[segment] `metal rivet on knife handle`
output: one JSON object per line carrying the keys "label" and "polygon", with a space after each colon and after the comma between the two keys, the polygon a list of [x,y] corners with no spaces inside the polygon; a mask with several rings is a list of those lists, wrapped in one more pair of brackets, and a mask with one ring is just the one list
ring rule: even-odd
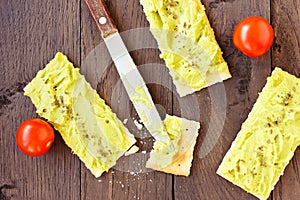
{"label": "metal rivet on knife handle", "polygon": [[102,25],[106,24],[107,20],[106,17],[100,17],[99,19],[99,23]]}
{"label": "metal rivet on knife handle", "polygon": [[104,2],[104,0],[84,0],[94,19],[100,31],[103,38],[105,38],[114,33],[118,31],[112,19],[109,14],[106,6]]}

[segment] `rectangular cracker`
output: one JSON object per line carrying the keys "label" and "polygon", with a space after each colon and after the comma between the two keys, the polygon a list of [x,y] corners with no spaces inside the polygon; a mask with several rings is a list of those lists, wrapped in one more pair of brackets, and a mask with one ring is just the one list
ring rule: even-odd
{"label": "rectangular cracker", "polygon": [[222,52],[215,38],[214,32],[209,23],[204,7],[199,0],[140,0],[145,14],[150,24],[150,30],[154,36],[158,43],[161,55],[170,71],[174,83],[180,96],[184,96],[200,90],[204,88],[227,79],[231,77],[228,67],[222,56]]}
{"label": "rectangular cracker", "polygon": [[90,85],[80,73],[78,68],[74,68],[72,63],[68,61],[67,57],[61,53],[57,53],[55,57],[44,69],[39,71],[36,76],[24,89],[25,95],[30,97],[37,110],[38,114],[49,121],[53,125],[55,129],[59,131],[64,141],[72,150],[85,164],[95,177],[99,177],[103,172],[108,170],[115,165],[118,158],[122,156],[136,141],[134,137],[112,111],[110,107],[106,105],[104,101]]}
{"label": "rectangular cracker", "polygon": [[217,171],[219,175],[248,192],[261,199],[267,199],[289,162],[292,158],[296,149],[300,144],[300,79],[288,73],[283,71],[279,68],[276,68],[268,79],[267,83],[260,94],[247,119],[243,124],[241,129],[224,158]]}

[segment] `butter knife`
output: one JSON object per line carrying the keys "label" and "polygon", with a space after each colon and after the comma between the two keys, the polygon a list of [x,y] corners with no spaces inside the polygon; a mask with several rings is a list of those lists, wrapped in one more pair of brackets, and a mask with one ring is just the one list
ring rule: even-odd
{"label": "butter knife", "polygon": [[106,45],[109,51],[111,57],[115,64],[116,68],[125,87],[126,91],[138,114],[141,120],[152,136],[158,141],[166,142],[170,140],[163,123],[157,110],[153,102],[152,98],[144,81],[135,64],[122,40],[122,39],[112,19],[109,14],[108,10],[105,4],[104,0],[84,0],[97,25],[100,31]]}

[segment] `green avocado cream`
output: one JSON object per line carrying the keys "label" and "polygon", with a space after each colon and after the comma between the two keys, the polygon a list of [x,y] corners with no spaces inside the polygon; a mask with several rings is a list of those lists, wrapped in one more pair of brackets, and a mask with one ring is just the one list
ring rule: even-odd
{"label": "green avocado cream", "polygon": [[221,50],[215,39],[214,32],[210,25],[206,15],[204,6],[197,0],[180,0],[176,1],[172,0],[139,0],[144,7],[144,11],[150,24],[150,29],[152,33],[157,40],[161,51],[161,56],[170,70],[174,80],[179,81],[182,85],[186,85],[196,91],[208,86],[208,77],[214,74],[218,74],[223,72],[227,74],[226,78],[230,77],[227,64],[223,59]]}
{"label": "green avocado cream", "polygon": [[261,199],[267,199],[280,177],[283,173],[284,169],[292,158],[297,147],[300,143],[300,80],[294,76],[277,68],[276,68],[268,79],[267,84],[259,95],[259,97],[247,119],[243,124],[241,129],[227,154],[224,158],[217,172],[221,176]]}
{"label": "green avocado cream", "polygon": [[42,117],[46,119],[53,124],[54,128],[59,131],[66,143],[72,150],[80,158],[96,177],[99,177],[104,171],[108,171],[111,167],[115,165],[118,158],[124,154],[135,142],[134,136],[129,133],[122,123],[105,103],[86,81],[83,76],[79,74],[79,69],[74,68],[73,66],[62,53],[57,53],[55,57],[43,70],[39,71],[37,75],[24,89],[25,95],[30,97],[37,109],[37,113]]}

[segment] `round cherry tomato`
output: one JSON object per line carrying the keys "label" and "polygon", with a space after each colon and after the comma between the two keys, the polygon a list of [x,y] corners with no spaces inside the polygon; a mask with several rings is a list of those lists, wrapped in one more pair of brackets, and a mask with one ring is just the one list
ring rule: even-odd
{"label": "round cherry tomato", "polygon": [[235,46],[242,52],[246,55],[253,58],[258,57],[266,53],[270,48],[273,42],[274,36],[274,32],[272,27],[269,23],[268,21],[261,17],[257,16],[252,16],[247,18],[246,18],[239,23],[236,27],[233,34],[233,41]]}
{"label": "round cherry tomato", "polygon": [[46,122],[44,120],[38,119],[29,119],[21,124],[17,130],[16,139],[17,144],[21,151],[28,155],[33,156],[40,156],[44,154],[49,150],[53,143],[55,137],[53,128]]}

